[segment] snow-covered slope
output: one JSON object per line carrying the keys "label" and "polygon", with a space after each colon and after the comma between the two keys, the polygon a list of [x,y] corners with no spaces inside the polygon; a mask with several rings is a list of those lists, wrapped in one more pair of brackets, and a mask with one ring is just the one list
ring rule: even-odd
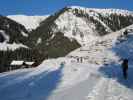
{"label": "snow-covered slope", "polygon": [[[132,68],[133,58],[132,54],[133,46],[132,47],[133,41],[133,33],[129,33],[126,37],[122,33],[125,29],[119,31],[94,40],[90,43],[72,52],[63,58],[45,60],[43,63],[36,68],[26,69],[3,73],[0,74],[0,97],[4,100],[132,100],[133,98],[132,84],[133,80],[132,74],[133,72]],[[129,72],[128,79],[126,80],[123,79],[120,64],[123,58],[129,58]],[[79,58],[82,57],[83,61],[77,62],[77,58]],[[133,28],[133,24],[132,26],[126,28]]]}
{"label": "snow-covered slope", "polygon": [[41,22],[47,18],[48,16],[49,15],[41,16],[33,16],[19,15],[11,15],[7,16],[7,17],[25,26],[26,29],[31,31],[32,30],[37,28],[40,24],[40,22]]}
{"label": "snow-covered slope", "polygon": [[[66,7],[58,12],[49,17],[43,23],[40,27],[42,31],[46,30],[45,34],[46,33],[50,31],[52,35],[52,33],[62,32],[64,35],[70,39],[73,38],[77,40],[80,44],[84,44],[81,42],[87,42],[91,41],[95,39],[95,37],[102,36],[109,33],[116,31],[117,31],[132,24],[133,24],[133,12],[131,11],[124,10],[118,9],[102,9],[88,8],[82,7],[72,6],[70,7]],[[44,32],[42,32],[38,33],[39,34]],[[52,36],[54,36],[53,34]],[[49,27],[50,26],[52,27]]]}
{"label": "snow-covered slope", "polygon": [[[10,39],[10,37],[6,34],[4,30],[0,30],[0,37],[1,35],[0,42],[0,51],[5,51],[9,50],[13,51],[20,48],[29,48],[27,46],[19,43],[14,43],[16,42],[12,43],[8,43]],[[23,30],[22,33],[24,33]],[[27,35],[27,34],[26,33],[26,35]]]}
{"label": "snow-covered slope", "polygon": [[64,35],[68,37],[69,38],[73,38],[77,40],[81,45],[82,43],[82,41],[88,42],[93,40],[93,38],[94,40],[96,36],[92,35],[95,34],[93,33],[98,34],[95,29],[95,24],[90,22],[91,23],[87,23],[87,21],[74,15],[72,11],[68,11],[64,13],[60,16],[59,17],[59,18],[55,20],[56,26],[57,24],[57,29],[54,29],[55,33],[56,32],[60,31],[64,33]]}
{"label": "snow-covered slope", "polygon": [[[35,29],[38,31],[34,31],[33,37],[31,36],[32,38],[35,37],[35,34],[38,34],[37,39],[33,39],[35,40],[34,42],[38,40],[42,35],[43,33],[48,34],[50,31],[51,35],[53,33],[61,32],[67,37],[70,39],[73,38],[77,40],[81,45],[85,43],[82,42],[89,42],[95,39],[95,37],[96,37],[107,34],[111,32],[116,31],[129,25],[133,24],[133,13],[132,11],[117,9],[104,9],[88,8],[76,6],[72,6],[68,7],[64,7],[66,8],[60,10],[54,14],[50,16],[35,16],[17,15],[12,15],[6,16],[9,18],[18,22],[26,27],[26,29],[31,30]],[[55,34],[53,34],[51,38],[54,38]],[[26,34],[25,34],[21,33],[25,36],[29,36]],[[40,21],[41,23],[43,20],[43,24],[40,25]],[[45,22],[44,20],[47,18],[47,19]]]}
{"label": "snow-covered slope", "polygon": [[[26,48],[29,46],[23,45],[25,41],[28,36],[28,32],[23,25],[20,24],[8,18],[1,15],[0,18],[0,51],[1,51],[5,50],[3,51],[10,50],[15,50],[19,48]],[[1,54],[1,58],[3,57]]]}
{"label": "snow-covered slope", "polygon": [[[87,58],[87,62],[98,64],[107,64],[115,61],[119,61],[121,58],[125,58],[127,55],[130,59],[130,57],[129,57],[131,52],[129,51],[132,51],[132,35],[133,30],[132,31],[132,32],[128,34],[130,35],[128,37],[124,37],[123,33],[126,29],[127,30],[133,29],[133,24],[132,26],[131,24],[131,26],[129,26],[116,32],[114,32],[110,34],[103,36],[104,37],[95,38],[95,40],[91,42],[83,44],[85,45],[81,47],[67,55],[69,57],[74,57],[72,56],[76,57],[76,56],[85,58],[86,60]],[[118,52],[112,50],[116,49],[116,48],[118,49],[119,48]],[[123,55],[125,54],[125,56],[121,56]],[[122,53],[119,55],[117,54]],[[124,46],[123,44],[124,42]],[[120,46],[122,47],[119,47]],[[127,53],[124,53],[125,52]]]}

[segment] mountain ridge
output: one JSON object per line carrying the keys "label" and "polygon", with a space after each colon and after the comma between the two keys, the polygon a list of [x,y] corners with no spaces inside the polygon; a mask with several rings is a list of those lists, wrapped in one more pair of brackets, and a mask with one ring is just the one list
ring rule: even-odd
{"label": "mountain ridge", "polygon": [[[88,34],[100,35],[103,35],[111,32],[116,31],[132,24],[133,24],[133,16],[132,12],[128,13],[129,14],[125,16],[125,14],[123,15],[117,15],[117,13],[110,14],[111,15],[107,16],[102,15],[103,11],[99,9],[93,9],[96,10],[101,11],[100,13],[96,12],[89,8],[84,8],[80,9],[76,7],[77,8],[70,7],[66,7],[64,8],[50,16],[44,20],[36,30],[41,29],[41,27],[44,27],[45,29],[50,31],[54,33],[54,32],[56,33],[60,31],[60,32],[64,33],[65,36],[69,38],[73,38],[77,40],[81,45],[82,43],[81,44],[83,36],[84,34],[85,36],[86,37],[91,37],[93,36]],[[111,9],[104,9],[102,10],[107,10],[107,12],[109,13],[108,10],[113,10]],[[127,13],[128,11],[126,10],[121,10],[121,12],[127,11],[125,12]],[[88,39],[86,38],[84,40],[88,41]],[[114,10],[120,13],[120,11]],[[47,28],[49,27],[50,29]],[[77,37],[76,35],[77,33]],[[92,38],[88,38],[90,39]],[[53,28],[50,28],[51,27]]]}
{"label": "mountain ridge", "polygon": [[[45,59],[52,58],[63,57],[68,54],[72,51],[95,40],[102,37],[124,28],[128,26],[133,24],[133,16],[132,12],[126,10],[110,9],[105,9],[99,10],[101,9],[95,9],[80,7],[75,7],[71,6],[73,7],[65,7],[61,9],[53,14],[48,16],[43,20],[42,18],[40,21],[40,17],[31,16],[30,17],[26,16],[25,15],[26,18],[24,22],[31,23],[26,25],[31,25],[30,28],[35,25],[34,29],[28,30],[23,24],[16,21],[19,18],[21,22],[21,18],[17,17],[17,19],[14,19],[14,22],[11,21],[4,23],[7,24],[11,22],[14,23],[19,23],[15,26],[13,26],[19,30],[20,30],[18,36],[14,38],[15,37],[11,35],[8,37],[12,37],[12,42],[8,42],[11,43],[20,43],[27,47],[28,48],[16,48],[18,49],[11,52],[5,51],[1,51],[2,57],[7,56],[5,57],[8,61],[8,63],[5,60],[5,64],[10,64],[9,63],[10,61],[15,60],[31,60],[35,61],[39,64]],[[21,28],[17,26],[19,24],[27,31],[25,32],[21,32]],[[8,34],[5,32],[0,34],[5,37],[7,41],[8,39],[5,34]],[[25,21],[30,18],[31,17],[31,18],[29,22]],[[5,27],[3,23],[1,27]],[[20,15],[20,17],[25,17],[22,15]],[[10,55],[10,59],[8,59],[9,54]],[[23,41],[21,38],[24,37]],[[32,20],[34,20],[33,23],[32,22],[31,24]],[[2,31],[4,30],[0,31],[0,32],[4,32]],[[8,28],[11,30],[13,29]]]}

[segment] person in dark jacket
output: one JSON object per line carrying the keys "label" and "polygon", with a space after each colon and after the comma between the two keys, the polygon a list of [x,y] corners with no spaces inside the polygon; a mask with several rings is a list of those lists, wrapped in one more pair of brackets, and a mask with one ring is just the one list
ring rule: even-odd
{"label": "person in dark jacket", "polygon": [[124,79],[127,79],[128,73],[127,74],[128,68],[128,59],[124,59],[122,65],[123,75]]}
{"label": "person in dark jacket", "polygon": [[128,35],[128,31],[126,29],[123,33],[124,36],[127,36]]}

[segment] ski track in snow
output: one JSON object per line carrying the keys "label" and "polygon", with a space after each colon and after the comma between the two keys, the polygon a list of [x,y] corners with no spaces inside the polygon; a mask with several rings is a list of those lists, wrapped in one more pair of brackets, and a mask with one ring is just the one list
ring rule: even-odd
{"label": "ski track in snow", "polygon": [[96,81],[97,83],[100,79],[99,76],[95,75],[92,74],[90,78],[89,76],[88,79],[77,84],[76,85],[69,88],[64,91],[58,92],[56,94],[56,92],[51,96],[47,99],[50,100],[55,100],[56,97],[56,100],[86,100],[86,96],[89,92],[90,91],[92,90],[92,87],[96,85]]}

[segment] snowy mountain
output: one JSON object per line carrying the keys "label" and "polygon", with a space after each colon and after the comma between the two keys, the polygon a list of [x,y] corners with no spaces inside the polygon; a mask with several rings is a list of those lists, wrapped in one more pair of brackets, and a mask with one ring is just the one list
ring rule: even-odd
{"label": "snowy mountain", "polygon": [[28,35],[28,31],[26,30],[24,26],[6,17],[2,16],[0,16],[0,50],[5,50],[9,49],[13,50],[20,47],[28,47],[23,45],[23,44]]}
{"label": "snowy mountain", "polygon": [[[133,14],[133,12],[131,11],[121,9],[117,9],[111,8],[113,9],[109,8],[111,9],[107,8],[109,9],[101,9],[93,8],[89,8],[78,6],[68,6],[68,8],[76,9],[81,10],[83,10],[89,12],[94,11],[98,13],[102,13],[102,15],[106,16],[110,16],[110,14],[114,14],[126,16],[131,15]],[[95,14],[94,13],[94,15],[95,15]]]}
{"label": "snowy mountain", "polygon": [[48,16],[49,15],[41,16],[33,16],[19,15],[8,15],[10,16],[6,16],[9,18],[23,25],[24,25],[27,30],[32,31],[32,30],[37,28],[43,20],[45,20]]}
{"label": "snowy mountain", "polygon": [[[133,12],[131,11],[116,9],[102,9],[88,8],[73,6],[69,7],[66,7],[62,9],[61,9],[53,14],[48,16],[31,16],[19,15],[15,15],[4,17],[2,15],[0,22],[1,22],[0,29],[0,40],[1,44],[0,48],[3,48],[0,52],[3,57],[6,58],[8,62],[3,63],[7,64],[14,59],[25,60],[31,60],[37,61],[39,65],[44,59],[52,58],[63,57],[70,53],[72,51],[82,46],[87,44],[91,44],[94,40],[96,40],[121,29],[133,24]],[[11,52],[6,52],[6,56],[5,57],[5,52],[2,51],[5,50],[10,50],[15,50]],[[4,47],[3,47],[3,43],[8,43],[5,49]],[[13,47],[15,46],[11,46],[13,43],[18,45],[14,49]],[[93,56],[92,58],[89,59],[93,59]]]}
{"label": "snowy mountain", "polygon": [[22,39],[28,36],[28,32],[23,25],[20,24],[6,17],[2,16],[0,16],[0,34],[1,32],[0,37],[1,37],[0,42],[7,42],[11,43],[15,42],[24,41]]}
{"label": "snowy mountain", "polygon": [[[116,31],[129,25],[133,24],[133,12],[128,11],[124,10],[114,9],[99,9],[87,8],[79,7],[71,6],[73,7],[69,7],[65,8],[67,9],[57,20],[56,18],[55,24],[57,25],[57,29],[55,30],[62,31],[63,31],[64,34],[69,37],[73,37],[76,38],[80,43],[83,39],[85,41],[91,40],[93,36],[98,35],[103,35],[111,32]],[[130,18],[128,19],[127,17],[132,17]],[[130,21],[128,20],[130,19]]]}
{"label": "snowy mountain", "polygon": [[[30,58],[34,56],[30,56],[32,55],[32,52],[30,48],[26,45],[25,44],[26,41],[29,35],[29,33],[26,28],[22,25],[18,23],[15,21],[3,16],[0,16],[0,72],[6,71],[10,69],[9,68],[10,64],[13,59],[15,60],[16,59],[21,59],[25,60]],[[26,53],[29,52],[28,54]]]}
{"label": "snowy mountain", "polygon": [[[66,36],[70,37],[75,38],[80,41],[82,41],[82,38],[87,41],[92,38],[89,38],[89,36],[99,35],[103,35],[108,33],[114,31],[118,30],[127,26],[133,24],[133,12],[128,11],[124,10],[114,9],[95,9],[79,7],[72,7],[74,6],[70,7],[64,8],[64,13],[59,16],[55,21],[54,23],[57,25],[57,29],[52,29],[54,30],[63,32],[65,35]],[[130,17],[129,19],[126,17]]]}
{"label": "snowy mountain", "polygon": [[[88,8],[73,6],[71,7],[66,7],[62,9],[50,16],[49,16],[44,20],[40,22],[40,17],[33,18],[34,21],[25,21],[30,17],[25,16],[18,16],[13,20],[6,17],[0,16],[0,68],[0,72],[10,70],[10,62],[15,60],[28,61],[35,61],[38,66],[33,68],[23,69],[20,69],[8,72],[0,73],[0,96],[2,100],[133,100],[133,79],[132,75],[133,71],[132,69],[133,61],[133,19],[133,12],[125,10],[115,9],[100,9]],[[128,70],[128,77],[126,81],[123,77],[121,66],[122,60],[127,58],[129,67]],[[19,24],[20,21],[15,20],[20,17],[24,20],[23,25]],[[125,30],[128,30],[128,34],[124,35]],[[32,28],[33,30],[29,32],[28,29]],[[26,27],[27,23],[31,26]],[[19,66],[21,68],[24,66]]]}
{"label": "snowy mountain", "polygon": [[[133,100],[133,92],[132,90],[133,84],[132,85],[133,79],[132,74],[133,72],[132,68],[133,60],[132,62],[133,56],[132,57],[133,50],[133,34],[131,31],[126,37],[121,33],[127,29],[133,29],[133,25],[130,26],[116,32],[114,32],[98,38],[76,50],[70,53],[66,56],[62,58],[54,59],[49,59],[42,62],[38,67],[29,69],[23,69],[10,72],[6,73],[0,73],[0,97],[4,100]],[[123,78],[121,68],[121,59],[128,58],[129,64],[128,79],[126,80]],[[77,61],[77,58],[79,58],[82,57],[83,61]],[[19,87],[19,92],[18,90]]]}
{"label": "snowy mountain", "polygon": [[[54,14],[50,16],[44,21],[42,23],[33,33],[42,35],[44,32],[45,34],[52,33],[50,34],[54,33],[61,32],[67,37],[70,39],[72,38],[77,40],[79,42],[77,43],[84,44],[82,43],[83,41],[87,42],[92,40],[95,39],[96,36],[101,36],[121,29],[132,24],[133,24],[133,12],[125,10],[115,9],[95,9],[91,8],[77,7],[74,6],[70,7],[66,7],[62,9]],[[52,34],[51,36],[53,36]],[[38,38],[37,36],[36,38]]]}
{"label": "snowy mountain", "polygon": [[133,24],[133,14],[131,11],[115,9],[95,9],[91,8],[75,7],[65,7],[52,15],[48,17],[43,21],[41,22],[40,26],[36,29],[32,31],[28,39],[30,41],[27,41],[27,45],[32,48],[32,47],[41,53],[41,55],[45,55],[43,56],[49,55],[50,58],[63,56],[67,54],[73,50],[80,47],[82,45],[89,43],[97,38],[101,37],[112,32],[119,30],[132,24]]}

